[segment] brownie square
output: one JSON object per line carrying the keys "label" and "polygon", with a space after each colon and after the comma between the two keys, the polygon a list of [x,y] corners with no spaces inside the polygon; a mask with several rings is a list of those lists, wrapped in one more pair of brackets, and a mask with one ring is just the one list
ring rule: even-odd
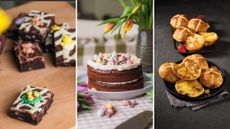
{"label": "brownie square", "polygon": [[34,87],[30,85],[27,85],[23,91],[22,91],[18,97],[14,102],[10,108],[9,115],[10,116],[17,119],[27,122],[31,124],[36,125],[41,121],[43,117],[47,112],[51,105],[53,101],[53,97],[54,95],[49,89],[41,87]]}
{"label": "brownie square", "polygon": [[5,44],[6,40],[6,37],[4,35],[0,35],[0,54],[2,54]]}
{"label": "brownie square", "polygon": [[19,37],[23,40],[32,42],[36,42],[40,44],[43,50],[45,50],[45,46],[46,38],[50,30],[52,25],[53,25],[55,21],[54,22],[54,17],[55,15],[53,14],[41,11],[35,11],[33,10],[26,15],[22,21],[22,22],[18,27],[18,33]]}
{"label": "brownie square", "polygon": [[70,24],[64,23],[60,26],[59,30],[55,31],[53,35],[54,46],[55,50],[54,54],[55,56],[55,60],[56,66],[75,66],[76,58],[76,41],[75,28],[70,28],[69,25]]}
{"label": "brownie square", "polygon": [[38,43],[33,43],[25,41],[22,41],[20,40],[16,42],[14,48],[14,53],[16,58],[17,64],[18,62],[19,69],[21,72],[33,70],[38,69],[45,68],[45,60],[42,54],[42,50],[39,45]]}
{"label": "brownie square", "polygon": [[50,52],[53,53],[54,52],[53,37],[54,32],[58,30],[62,25],[63,24],[56,24],[56,23],[51,27],[51,31],[48,33],[45,44],[45,50],[46,52]]}

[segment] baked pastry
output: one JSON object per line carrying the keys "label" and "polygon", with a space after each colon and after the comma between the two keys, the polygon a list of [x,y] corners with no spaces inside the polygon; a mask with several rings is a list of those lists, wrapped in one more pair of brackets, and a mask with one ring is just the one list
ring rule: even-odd
{"label": "baked pastry", "polygon": [[182,14],[177,14],[171,18],[170,23],[173,28],[186,27],[187,27],[189,19],[186,15]]}
{"label": "baked pastry", "polygon": [[222,85],[223,81],[223,77],[221,72],[217,67],[213,66],[212,67],[204,72],[202,72],[201,76],[199,78],[201,84],[208,88],[213,89],[218,88]]}
{"label": "baked pastry", "polygon": [[16,119],[27,122],[31,124],[36,125],[40,123],[42,119],[47,113],[48,110],[52,104],[54,95],[48,88],[42,87],[36,87],[29,85],[27,85],[14,102],[10,108],[9,115],[10,116]]}
{"label": "baked pastry", "polygon": [[102,91],[125,91],[139,89],[143,88],[144,83],[142,67],[141,63],[141,59],[127,53],[118,53],[114,52],[112,53],[100,53],[88,61],[87,69],[88,81],[88,87],[91,89]]}
{"label": "baked pastry", "polygon": [[34,70],[45,68],[45,59],[42,52],[43,52],[39,44],[35,42],[32,42],[19,40],[15,42],[14,49],[14,53],[17,65],[18,64],[19,72],[24,72]]}
{"label": "baked pastry", "polygon": [[187,40],[186,39],[190,36],[194,34],[195,33],[191,30],[185,27],[181,27],[177,28],[173,34],[173,39],[174,39],[179,42],[183,42]]}
{"label": "baked pastry", "polygon": [[197,80],[189,81],[180,80],[176,82],[175,87],[176,90],[179,94],[186,95],[193,98],[196,97],[197,97],[203,94],[205,90],[204,89],[200,83]]}
{"label": "baked pastry", "polygon": [[192,18],[188,23],[188,28],[190,28],[190,29],[195,31],[196,32],[203,32],[207,31],[210,26],[210,25],[201,19],[196,18]]}
{"label": "baked pastry", "polygon": [[68,23],[64,23],[60,26],[57,26],[56,25],[57,29],[53,34],[53,44],[55,48],[54,54],[55,56],[55,62],[56,66],[75,66],[76,64],[76,29],[74,28],[70,28]]}
{"label": "baked pastry", "polygon": [[214,44],[218,38],[218,35],[214,32],[201,32],[200,35],[204,37],[205,41],[204,47],[205,46],[210,46]]}
{"label": "baked pastry", "polygon": [[197,51],[201,49],[204,45],[205,41],[204,37],[197,34],[193,35],[192,35],[188,37],[185,43],[185,46],[188,51]]}
{"label": "baked pastry", "polygon": [[159,75],[162,79],[172,83],[174,83],[179,79],[173,71],[173,66],[174,68],[176,64],[174,63],[165,63],[161,65],[159,69]]}
{"label": "baked pastry", "polygon": [[202,68],[202,70],[208,70],[209,68],[209,66],[207,60],[205,59],[206,58],[199,54],[192,54],[194,55],[190,55],[185,58],[184,58],[183,62],[190,61],[194,61],[194,63],[198,66]]}
{"label": "baked pastry", "polygon": [[173,70],[176,75],[183,80],[195,80],[199,78],[201,74],[202,69],[200,68],[202,67],[200,67],[193,62],[195,61],[189,60],[186,61],[181,63],[177,65],[176,64],[174,68],[173,66]]}

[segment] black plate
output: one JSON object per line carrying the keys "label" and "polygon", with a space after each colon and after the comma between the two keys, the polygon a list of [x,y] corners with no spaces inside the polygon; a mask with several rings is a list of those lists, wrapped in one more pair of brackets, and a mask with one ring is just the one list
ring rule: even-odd
{"label": "black plate", "polygon": [[[209,46],[205,46],[201,49],[197,51],[193,51],[193,52],[188,51],[185,53],[181,53],[183,52],[178,51],[177,46],[177,44],[185,44],[182,42],[178,42],[174,39],[172,38],[175,50],[182,55],[185,56],[193,54],[204,54],[212,52],[215,50],[215,44],[217,43],[212,44],[214,45]],[[171,27],[171,28],[172,36],[173,34],[175,30],[175,29]],[[216,42],[218,42],[217,40]]]}
{"label": "black plate", "polygon": [[[189,97],[185,95],[182,95],[177,92],[175,88],[175,83],[171,83],[163,80],[165,85],[164,85],[167,91],[177,98],[182,99],[180,100],[195,101],[205,100],[215,96],[216,95],[221,92],[224,86],[225,81],[225,77],[223,69],[219,67],[213,63],[209,61],[208,60],[209,67],[214,66],[215,66],[221,71],[223,78],[223,82],[222,86],[216,89],[210,89],[210,95],[204,94],[198,97],[194,98]],[[179,62],[175,62],[178,63],[183,62],[181,61],[177,61]]]}

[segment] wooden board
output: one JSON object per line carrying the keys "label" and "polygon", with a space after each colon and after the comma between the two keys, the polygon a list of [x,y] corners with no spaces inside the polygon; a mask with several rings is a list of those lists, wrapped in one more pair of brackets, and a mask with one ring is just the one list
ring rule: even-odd
{"label": "wooden board", "polygon": [[[58,129],[68,129],[75,126],[75,67],[55,67],[52,62],[50,54],[45,54],[46,65],[45,69],[27,72],[21,73],[18,70],[14,59],[12,55],[12,41],[8,40],[6,46],[5,51],[2,56],[2,71],[0,71],[0,113],[1,129]],[[54,98],[54,102],[50,109],[49,108],[48,114],[44,116],[40,124],[35,126],[26,123],[12,118],[7,115],[8,111],[11,105],[16,98],[20,92],[27,84],[38,86],[46,86],[55,94]],[[56,14],[57,22],[69,22],[73,26],[75,26],[75,9],[66,2],[30,2],[30,3],[20,6],[14,8],[7,11],[7,13],[13,17],[17,15],[20,12],[27,12],[31,10],[42,10],[50,12]]]}

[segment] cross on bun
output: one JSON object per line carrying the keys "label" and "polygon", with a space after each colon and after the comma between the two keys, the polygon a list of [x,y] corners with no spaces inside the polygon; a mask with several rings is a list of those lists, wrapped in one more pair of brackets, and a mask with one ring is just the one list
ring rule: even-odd
{"label": "cross on bun", "polygon": [[204,37],[197,34],[196,34],[189,36],[186,41],[185,44],[186,49],[189,51],[197,51],[201,49],[204,45],[205,41]]}
{"label": "cross on bun", "polygon": [[205,22],[201,19],[196,18],[192,18],[188,23],[188,28],[189,28],[194,31],[197,32],[206,32],[207,30],[210,26],[209,24]]}
{"label": "cross on bun", "polygon": [[192,61],[198,66],[201,67],[202,70],[208,70],[209,68],[208,62],[207,62],[206,58],[199,54],[192,54],[194,55],[190,55],[185,58],[184,58],[183,62]]}
{"label": "cross on bun", "polygon": [[173,38],[178,42],[182,42],[186,41],[188,37],[194,34],[195,33],[191,30],[185,27],[181,27],[177,28],[173,34]]}
{"label": "cross on bun", "polygon": [[217,67],[213,66],[211,68],[203,72],[202,73],[200,77],[199,78],[201,84],[206,87],[210,89],[213,89],[218,88],[222,85],[223,81],[222,73],[221,72]]}
{"label": "cross on bun", "polygon": [[175,74],[172,69],[173,69],[173,66],[174,68],[176,64],[174,63],[166,63],[162,64],[159,68],[159,76],[164,80],[169,82],[174,83],[178,80],[178,78]]}
{"label": "cross on bun", "polygon": [[173,28],[186,27],[187,27],[189,19],[186,15],[182,14],[177,14],[175,15],[171,18],[170,23]]}

